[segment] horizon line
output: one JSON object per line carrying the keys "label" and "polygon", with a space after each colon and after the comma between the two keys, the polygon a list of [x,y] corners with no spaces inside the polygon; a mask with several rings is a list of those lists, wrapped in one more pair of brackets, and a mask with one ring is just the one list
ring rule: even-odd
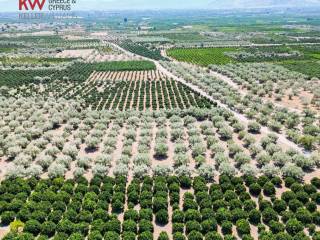
{"label": "horizon line", "polygon": [[12,10],[6,11],[1,11],[0,9],[0,13],[12,13],[37,12],[35,13],[44,12],[100,12],[129,11],[207,11],[222,10],[226,11],[239,10],[255,10],[282,9],[312,9],[314,10],[320,8],[320,4],[319,6],[308,6],[304,7],[290,6],[278,6],[256,7],[250,7],[244,8],[246,7],[240,8],[241,7],[227,8],[175,8],[140,8],[134,9],[130,8],[126,9],[111,9],[107,10],[91,9],[83,10],[61,11],[47,11],[49,10],[43,11],[22,11],[18,10],[10,11]]}

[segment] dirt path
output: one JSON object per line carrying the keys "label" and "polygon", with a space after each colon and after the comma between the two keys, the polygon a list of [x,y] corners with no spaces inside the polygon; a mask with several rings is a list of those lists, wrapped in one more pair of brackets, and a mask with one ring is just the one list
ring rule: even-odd
{"label": "dirt path", "polygon": [[10,231],[10,227],[9,226],[7,227],[0,227],[0,239],[3,239]]}
{"label": "dirt path", "polygon": [[304,182],[307,184],[310,184],[312,179],[316,177],[318,177],[319,179],[320,175],[320,169],[318,169],[312,172],[313,173],[306,174],[304,178]]}
{"label": "dirt path", "polygon": [[[156,134],[158,130],[156,123],[154,122],[151,130],[152,130],[150,145],[150,149],[149,153],[150,159],[152,159],[154,158],[155,151],[154,151],[156,139]],[[153,168],[158,165],[157,161],[155,161],[153,160],[152,163],[151,162]]]}
{"label": "dirt path", "polygon": [[128,104],[130,104],[131,101],[128,101],[129,99],[128,100],[129,96],[129,92],[131,89],[133,82],[134,81],[130,81],[130,83],[128,89],[126,93],[126,96],[124,104],[123,109],[126,109]]}
{"label": "dirt path", "polygon": [[7,161],[3,158],[0,158],[0,179],[3,179],[5,177],[8,166],[8,162],[5,162]]}
{"label": "dirt path", "polygon": [[112,161],[110,170],[108,176],[113,176],[113,171],[115,168],[117,164],[117,160],[119,160],[122,155],[123,144],[124,138],[124,134],[125,134],[127,130],[126,125],[125,125],[120,129],[119,134],[117,139],[116,148],[112,155]]}
{"label": "dirt path", "polygon": [[141,136],[140,135],[141,129],[139,126],[136,130],[136,138],[132,145],[132,155],[130,159],[130,163],[128,165],[129,169],[128,180],[129,184],[133,179],[134,177],[133,174],[133,170],[132,172],[134,165],[134,158],[139,154],[138,151],[138,147]]}
{"label": "dirt path", "polygon": [[128,109],[132,109],[134,103],[135,95],[136,97],[136,92],[135,92],[137,88],[137,81],[134,81],[134,86],[132,95],[130,101],[130,108]]}
{"label": "dirt path", "polygon": [[154,231],[153,235],[154,239],[158,239],[159,236],[161,232],[166,232],[168,235],[170,240],[171,238],[172,240],[172,233],[171,235],[172,229],[172,220],[171,222],[173,211],[172,207],[169,203],[168,210],[169,220],[168,224],[164,225],[160,225],[156,223],[155,218],[155,216],[154,215],[153,221]]}

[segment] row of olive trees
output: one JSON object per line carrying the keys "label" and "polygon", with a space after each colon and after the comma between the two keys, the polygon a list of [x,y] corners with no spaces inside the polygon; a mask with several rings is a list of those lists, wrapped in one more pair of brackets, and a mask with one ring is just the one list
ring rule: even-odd
{"label": "row of olive trees", "polygon": [[262,98],[257,95],[251,94],[244,95],[239,93],[239,91],[220,78],[214,76],[202,69],[195,66],[191,66],[183,64],[175,63],[162,62],[160,63],[176,75],[180,76],[188,82],[197,86],[215,99],[226,105],[231,109],[236,111],[244,115],[249,119],[255,120],[260,124],[269,128],[270,130],[281,133],[284,130],[288,138],[296,143],[301,144],[307,149],[310,150],[316,148],[319,143],[319,119],[315,112],[308,109],[301,113],[289,110],[283,107],[276,106],[271,102],[266,103]]}
{"label": "row of olive trees", "polygon": [[[157,175],[166,175],[170,174],[185,175],[199,174],[208,177],[218,172],[251,174],[266,173],[273,175],[282,171],[286,175],[288,170],[295,170],[300,178],[305,170],[311,170],[319,165],[319,155],[315,154],[311,157],[307,157],[295,151],[284,152],[277,142],[277,137],[272,135],[263,137],[258,141],[255,135],[260,134],[260,125],[253,121],[247,126],[241,124],[229,111],[219,108],[208,110],[194,108],[185,110],[145,112],[139,112],[133,111],[121,112],[98,111],[82,108],[80,102],[63,100],[24,98],[17,99],[11,98],[1,98],[0,132],[3,137],[0,142],[0,154],[9,164],[6,172],[8,176],[40,176],[47,174],[52,177],[65,175],[71,173],[77,177],[91,171],[94,174],[106,175],[110,173],[114,175],[126,175],[143,176],[153,173]],[[170,150],[174,153],[169,159],[172,164],[162,165],[157,161],[168,159]]]}

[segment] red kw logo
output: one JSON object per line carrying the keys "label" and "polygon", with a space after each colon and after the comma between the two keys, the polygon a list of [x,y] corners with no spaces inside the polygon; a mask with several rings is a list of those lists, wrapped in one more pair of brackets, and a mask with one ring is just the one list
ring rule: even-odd
{"label": "red kw logo", "polygon": [[32,11],[33,10],[38,6],[39,10],[43,10],[42,9],[44,5],[46,0],[19,0],[19,10],[29,10],[29,7]]}

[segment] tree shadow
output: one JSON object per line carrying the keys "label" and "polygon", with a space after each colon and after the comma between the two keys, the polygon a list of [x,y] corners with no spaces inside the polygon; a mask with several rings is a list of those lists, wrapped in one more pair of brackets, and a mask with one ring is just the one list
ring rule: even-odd
{"label": "tree shadow", "polygon": [[97,151],[98,151],[98,147],[94,148],[91,148],[87,147],[86,146],[85,151],[87,154],[94,153]]}

